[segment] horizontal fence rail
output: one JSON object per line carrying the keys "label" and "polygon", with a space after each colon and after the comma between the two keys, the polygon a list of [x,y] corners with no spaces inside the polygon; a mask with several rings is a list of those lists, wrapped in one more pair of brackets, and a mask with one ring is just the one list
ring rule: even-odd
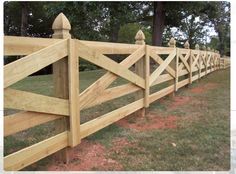
{"label": "horizontal fence rail", "polygon": [[[38,38],[7,36],[4,37],[4,55],[7,56],[19,55],[23,57],[15,61],[4,66],[4,108],[16,109],[22,111],[11,115],[4,116],[4,137],[11,135],[47,122],[64,118],[68,120],[69,124],[69,128],[61,133],[28,147],[4,157],[4,168],[9,171],[14,170],[19,170],[33,163],[66,147],[73,147],[79,144],[82,139],[115,122],[133,113],[148,107],[153,102],[199,79],[216,70],[228,68],[230,65],[230,58],[220,58],[219,53],[207,50],[191,49],[187,46],[184,48],[177,48],[170,40],[169,47],[156,47],[145,44],[143,34],[139,31],[136,36],[136,44],[127,44],[86,41],[68,38]],[[69,70],[63,71],[68,78],[68,97],[63,97],[55,96],[51,97],[34,93],[12,89],[10,86],[43,68],[51,64],[63,61]],[[137,96],[135,101],[82,124],[80,122],[80,111],[135,92]],[[106,70],[106,73],[87,88],[83,92],[79,93],[79,60],[81,58],[94,64]],[[109,54],[114,54],[127,55],[127,57],[118,63],[108,57]],[[169,82],[167,87],[150,94],[150,88],[166,82]],[[112,83],[120,77],[129,82],[119,86],[109,87]],[[64,27],[62,32],[66,31]],[[131,70],[133,66],[135,70]]]}

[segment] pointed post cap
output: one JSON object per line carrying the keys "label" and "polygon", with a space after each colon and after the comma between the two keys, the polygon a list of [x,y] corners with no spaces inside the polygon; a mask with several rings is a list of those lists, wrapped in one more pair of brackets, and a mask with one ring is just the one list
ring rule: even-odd
{"label": "pointed post cap", "polygon": [[206,50],[206,46],[204,44],[202,47],[203,50]]}
{"label": "pointed post cap", "polygon": [[174,47],[175,49],[176,45],[176,40],[172,37],[168,43],[169,48],[170,47]]}
{"label": "pointed post cap", "polygon": [[55,19],[52,26],[53,32],[54,30],[53,38],[71,38],[71,36],[69,32],[71,30],[71,26],[69,21],[66,16],[62,13],[60,13]]}
{"label": "pointed post cap", "polygon": [[189,41],[187,40],[184,45],[185,50],[186,49],[189,49],[190,47]]}
{"label": "pointed post cap", "polygon": [[195,45],[195,50],[199,50],[200,48],[198,44]]}
{"label": "pointed post cap", "polygon": [[143,32],[141,31],[143,30],[139,30],[136,34],[135,36],[135,40],[136,40],[135,44],[140,44],[141,45],[145,44],[145,36]]}

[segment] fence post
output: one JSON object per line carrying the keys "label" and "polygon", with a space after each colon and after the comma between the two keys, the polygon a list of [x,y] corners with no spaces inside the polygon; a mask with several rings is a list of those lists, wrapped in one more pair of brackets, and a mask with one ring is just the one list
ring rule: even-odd
{"label": "fence post", "polygon": [[[198,60],[199,66],[198,68],[200,69],[200,65],[199,61],[201,57],[200,54],[200,48],[198,44],[195,45],[195,50],[198,50],[198,58],[199,56]],[[191,69],[191,74],[192,72],[192,70],[193,66]],[[200,78],[198,74],[198,80]],[[192,60],[191,59],[191,61],[192,61]]]}
{"label": "fence post", "polygon": [[178,84],[179,70],[179,50],[180,49],[176,48],[176,55],[175,70],[175,90],[177,93],[178,89]]}
{"label": "fence post", "polygon": [[[144,56],[135,63],[135,71],[137,74],[138,75],[145,79],[146,78],[145,71],[145,65],[146,59]],[[139,30],[136,34],[135,39],[136,40],[135,44],[140,45],[145,45],[145,36],[143,32],[141,31],[143,30]],[[136,100],[141,99],[139,98],[144,98],[144,104],[145,107],[147,103],[145,103],[146,102],[149,102],[145,99],[145,95],[150,92],[146,91],[146,79],[145,82],[145,90],[143,90],[137,93],[136,97],[135,95]],[[136,116],[141,116],[141,117],[145,116],[145,108],[143,108],[135,112]]]}
{"label": "fence post", "polygon": [[[54,63],[53,64],[53,75],[54,93],[55,97],[56,97],[64,99],[69,99],[68,70],[68,61],[67,57],[64,58]],[[63,13],[60,13],[55,19],[53,23],[52,28],[54,32],[52,36],[52,38],[65,39],[70,39],[71,37],[70,33],[69,32],[71,28],[70,22],[68,20]],[[69,119],[65,117],[61,120],[56,121],[57,130],[61,132],[67,130],[68,130],[69,124]],[[57,160],[61,160],[67,163],[69,162],[69,149],[68,147],[56,153],[56,156]]]}
{"label": "fence post", "polygon": [[177,58],[178,60],[176,45],[176,41],[173,37],[171,38],[170,39],[168,43],[168,46],[174,48],[175,48],[176,54],[176,59],[173,59],[173,61],[171,61],[169,65],[173,68],[175,69],[175,80],[174,78],[173,82],[175,85],[175,89],[172,93],[173,98],[175,95],[175,91],[179,90],[178,89],[178,79],[176,79],[177,73],[176,71],[178,70],[177,65]]}
{"label": "fence post", "polygon": [[208,58],[209,60],[208,52],[210,49],[211,48],[207,47],[206,56],[206,64],[205,71],[205,75],[207,75],[208,67]]}

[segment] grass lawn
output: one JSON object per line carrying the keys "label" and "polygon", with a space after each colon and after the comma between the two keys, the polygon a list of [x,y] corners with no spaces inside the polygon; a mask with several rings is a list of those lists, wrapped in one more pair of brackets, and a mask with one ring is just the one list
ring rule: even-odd
{"label": "grass lawn", "polygon": [[[195,170],[230,170],[230,69],[217,71],[209,75],[198,82],[194,82],[191,86],[180,89],[175,95],[175,97],[168,96],[151,104],[147,112],[146,117],[140,118],[133,115],[127,117],[82,140],[82,143],[77,147],[73,149],[72,161],[70,164],[56,163],[50,156],[24,169],[25,170],[128,170],[132,171],[143,170],[172,170],[176,171]],[[4,143],[4,155],[8,154],[16,150],[44,139],[52,135],[51,129],[56,129],[52,122],[24,131],[13,136],[6,137]],[[52,95],[52,76],[39,76],[38,78],[30,77],[13,86],[13,88],[30,91],[47,95]],[[105,71],[98,71],[94,72],[82,72],[80,78],[80,88],[83,90],[96,79],[98,79]],[[120,80],[116,84],[124,83],[124,81]],[[22,137],[28,137],[24,141]],[[91,114],[91,110],[87,114]]]}

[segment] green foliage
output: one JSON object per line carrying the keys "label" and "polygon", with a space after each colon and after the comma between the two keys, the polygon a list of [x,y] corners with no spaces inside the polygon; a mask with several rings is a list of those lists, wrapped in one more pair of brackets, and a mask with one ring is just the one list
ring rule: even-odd
{"label": "green foliage", "polygon": [[151,44],[151,35],[150,31],[139,24],[137,23],[128,23],[130,24],[126,24],[122,26],[121,27],[119,31],[118,37],[118,41],[124,43],[135,43],[135,36],[138,31],[139,30],[141,29],[144,33],[145,37],[145,41],[147,44]]}
{"label": "green foliage", "polygon": [[[55,2],[36,1],[34,2],[28,2],[28,9],[29,13],[28,18],[28,22],[27,35],[39,37],[50,37],[52,33],[52,25],[53,21],[58,14],[62,12],[66,15],[70,22],[72,27],[71,33],[73,37],[83,40],[93,40],[132,43],[134,43],[134,37],[138,29],[142,29],[146,37],[146,43],[151,44],[150,39],[153,28],[154,27],[152,23],[154,11],[153,2],[104,2],[78,1],[74,2],[70,1],[65,2],[61,1]],[[230,54],[230,3],[225,1],[211,2],[202,2],[163,2],[165,15],[164,22],[164,31],[162,35],[163,43],[165,46],[169,38],[173,36],[178,40],[177,44],[182,45],[188,39],[192,48],[193,48],[196,43],[203,44],[207,31],[204,27],[209,26],[213,26],[218,34],[220,44],[218,46],[218,50],[221,50],[221,54]],[[22,4],[18,1],[4,2],[4,34],[9,35],[20,35],[21,21],[21,16]],[[175,33],[168,30],[173,27],[175,27],[179,30]],[[196,17],[201,19],[199,21],[195,21]]]}

